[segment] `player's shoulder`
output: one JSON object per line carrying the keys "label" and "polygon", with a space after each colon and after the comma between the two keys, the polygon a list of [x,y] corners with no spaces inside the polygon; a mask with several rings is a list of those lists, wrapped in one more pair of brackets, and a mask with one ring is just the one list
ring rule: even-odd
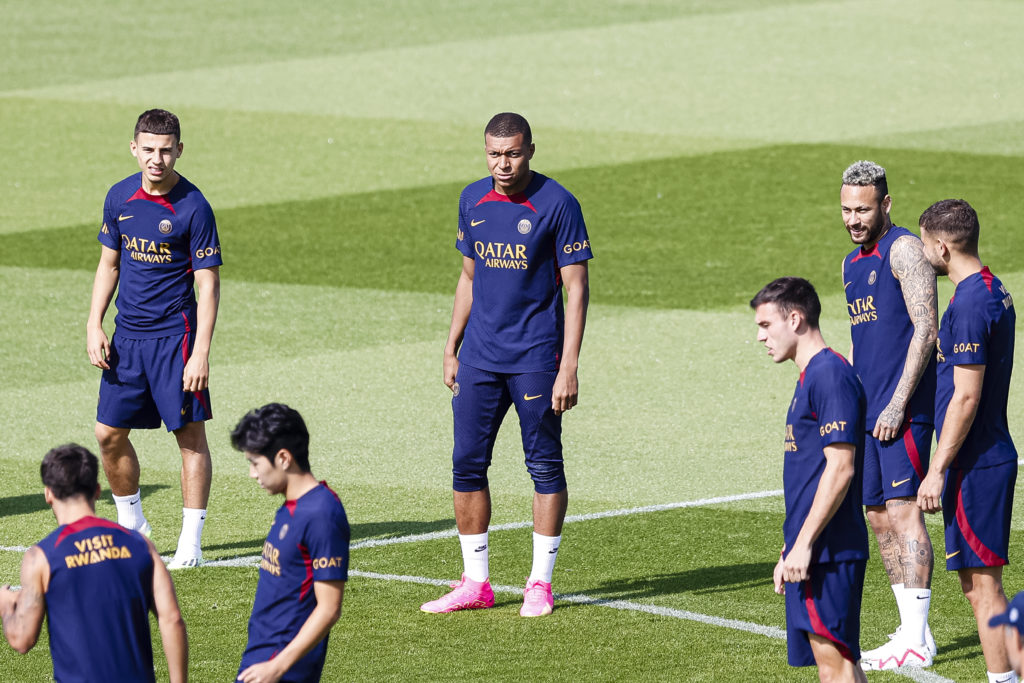
{"label": "player's shoulder", "polygon": [[829,347],[814,356],[808,365],[805,376],[811,378],[814,384],[820,383],[832,385],[839,383],[854,382],[859,384],[859,380],[853,367],[843,355]]}
{"label": "player's shoulder", "polygon": [[473,206],[493,190],[493,184],[491,176],[487,176],[465,186],[460,194],[460,204]]}
{"label": "player's shoulder", "polygon": [[183,202],[193,207],[193,209],[212,210],[208,201],[199,188],[185,177],[179,174],[179,179],[173,190],[177,198],[176,203]]}
{"label": "player's shoulder", "polygon": [[141,187],[141,181],[142,173],[138,172],[127,177],[119,181],[111,186],[107,193],[108,199],[120,202],[126,201],[136,193]]}
{"label": "player's shoulder", "polygon": [[577,198],[566,188],[557,181],[550,177],[534,171],[534,196],[540,196],[544,198],[544,201],[554,204],[564,204],[579,205]]}

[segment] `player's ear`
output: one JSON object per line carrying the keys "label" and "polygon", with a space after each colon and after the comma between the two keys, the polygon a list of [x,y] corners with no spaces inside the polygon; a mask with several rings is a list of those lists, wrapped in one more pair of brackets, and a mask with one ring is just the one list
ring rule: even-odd
{"label": "player's ear", "polygon": [[183,143],[179,141],[177,145],[177,151],[176,158],[180,158],[182,154],[183,150]]}
{"label": "player's ear", "polygon": [[283,470],[288,470],[293,461],[293,455],[286,449],[281,448],[275,455],[274,462],[275,466],[279,467]]}
{"label": "player's ear", "polygon": [[533,156],[535,152],[535,143],[531,142],[528,153],[527,158],[528,160],[532,159]]}
{"label": "player's ear", "polygon": [[137,144],[135,140],[136,139],[132,139],[130,143],[130,151],[133,157],[137,157]]}
{"label": "player's ear", "polygon": [[52,491],[49,486],[44,486],[44,499],[47,504],[51,505],[55,499]]}
{"label": "player's ear", "polygon": [[883,212],[887,214],[890,213],[891,205],[892,201],[890,195],[886,194],[881,203],[882,208]]}

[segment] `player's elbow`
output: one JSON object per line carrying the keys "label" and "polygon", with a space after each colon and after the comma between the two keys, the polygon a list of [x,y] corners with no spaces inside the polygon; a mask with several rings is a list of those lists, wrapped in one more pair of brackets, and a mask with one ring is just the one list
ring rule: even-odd
{"label": "player's elbow", "polygon": [[7,635],[8,642],[13,649],[20,654],[27,654],[33,648],[37,641],[37,635],[26,633],[12,633],[8,632]]}

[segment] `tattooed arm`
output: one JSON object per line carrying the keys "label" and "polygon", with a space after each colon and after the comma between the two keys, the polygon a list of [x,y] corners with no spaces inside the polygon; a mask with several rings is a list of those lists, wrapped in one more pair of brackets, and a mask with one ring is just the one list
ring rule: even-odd
{"label": "tattooed arm", "polygon": [[914,328],[914,332],[907,353],[904,368],[896,389],[889,403],[879,416],[873,431],[874,437],[884,441],[895,438],[904,420],[907,405],[934,351],[938,328],[936,276],[932,267],[925,258],[921,241],[914,236],[902,236],[893,243],[890,253],[890,263],[894,276],[899,280],[906,306]]}
{"label": "tattooed arm", "polygon": [[13,591],[6,585],[0,588],[0,619],[3,623],[3,632],[12,648],[22,654],[26,653],[36,644],[45,615],[45,594],[49,578],[49,567],[43,553],[38,546],[34,546],[25,553],[21,568],[21,591]]}

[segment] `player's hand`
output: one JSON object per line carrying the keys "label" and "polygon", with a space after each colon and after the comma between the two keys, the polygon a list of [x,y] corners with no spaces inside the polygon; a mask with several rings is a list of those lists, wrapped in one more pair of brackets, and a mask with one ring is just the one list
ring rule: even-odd
{"label": "player's hand", "polygon": [[256,664],[250,666],[241,672],[236,680],[246,683],[277,683],[286,671],[278,671],[278,665],[272,660]]}
{"label": "player's hand", "polygon": [[917,503],[922,512],[929,513],[935,513],[942,509],[941,502],[941,498],[944,485],[944,475],[940,473],[929,471],[919,487],[917,497]]}
{"label": "player's hand", "polygon": [[780,595],[785,595],[785,582],[783,578],[783,560],[781,557],[775,566],[773,573],[773,580],[775,592]]}
{"label": "player's hand", "polygon": [[455,354],[445,353],[443,363],[443,381],[446,386],[454,392],[455,381],[459,366],[459,362]]}
{"label": "player's hand", "polygon": [[803,581],[809,578],[809,569],[812,551],[810,547],[802,547],[796,544],[782,563],[782,577],[785,582],[796,582]]}
{"label": "player's hand", "polygon": [[904,422],[904,407],[894,402],[890,402],[878,417],[872,433],[875,438],[881,441],[891,441],[897,438]]}
{"label": "player's hand", "polygon": [[187,392],[198,392],[208,388],[209,372],[209,364],[206,356],[199,354],[193,354],[186,364],[183,375],[183,390]]}
{"label": "player's hand", "polygon": [[109,369],[109,365],[107,361],[110,355],[110,344],[107,336],[101,327],[97,328],[89,328],[87,332],[87,351],[91,364],[102,369]]}
{"label": "player's hand", "polygon": [[552,394],[552,409],[555,414],[560,415],[569,410],[577,404],[578,398],[578,380],[576,371],[572,370],[560,369],[557,374],[553,385]]}

